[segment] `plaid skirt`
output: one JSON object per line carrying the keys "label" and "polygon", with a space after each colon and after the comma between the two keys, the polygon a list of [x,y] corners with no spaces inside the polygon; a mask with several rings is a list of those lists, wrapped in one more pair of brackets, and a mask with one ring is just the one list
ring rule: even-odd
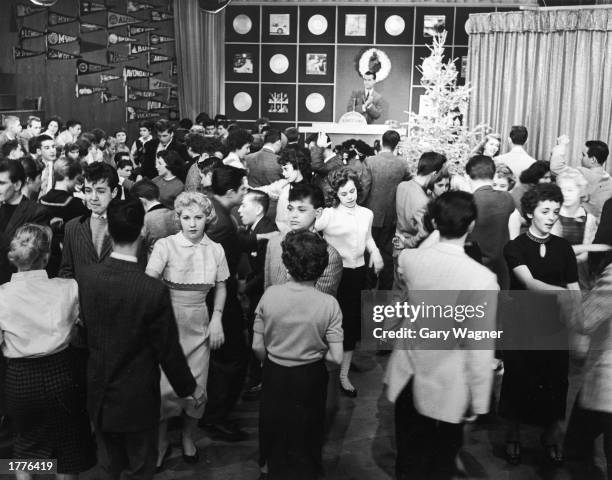
{"label": "plaid skirt", "polygon": [[93,440],[86,408],[85,378],[73,351],[69,348],[58,353],[38,358],[8,358],[7,365],[5,387],[6,410],[13,423],[16,434],[12,455],[16,458],[58,459],[58,473],[79,473],[89,469],[95,465],[95,453]]}

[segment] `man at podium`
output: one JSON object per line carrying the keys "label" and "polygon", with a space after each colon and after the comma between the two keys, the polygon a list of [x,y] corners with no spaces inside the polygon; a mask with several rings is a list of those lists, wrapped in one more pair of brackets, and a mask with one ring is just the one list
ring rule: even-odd
{"label": "man at podium", "polygon": [[363,74],[364,88],[352,92],[347,107],[347,112],[355,111],[363,115],[365,118],[368,124],[379,118],[382,112],[382,96],[373,89],[376,79],[376,74],[372,72],[368,71]]}

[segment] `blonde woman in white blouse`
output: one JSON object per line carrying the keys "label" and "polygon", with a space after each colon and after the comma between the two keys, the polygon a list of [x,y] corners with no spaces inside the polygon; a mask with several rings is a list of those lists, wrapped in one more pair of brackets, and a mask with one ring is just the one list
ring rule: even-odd
{"label": "blonde woman in white blouse", "polygon": [[[330,172],[328,180],[334,195],[334,208],[325,208],[315,224],[315,228],[322,233],[326,241],[338,251],[343,260],[343,273],[338,289],[337,298],[343,314],[342,326],[344,331],[344,353],[340,371],[340,388],[343,394],[353,398],[357,395],[357,391],[348,378],[349,369],[356,344],[361,338],[361,290],[365,288],[366,282],[367,268],[373,268],[377,275],[383,268],[383,260],[371,234],[373,215],[372,210],[356,205],[360,186],[357,174],[349,168],[341,168]],[[366,268],[365,255],[366,250],[369,255],[369,263]]]}
{"label": "blonde woman in white blouse", "polygon": [[[174,207],[181,224],[181,231],[174,235],[161,239],[156,242],[146,269],[147,275],[161,279],[168,285],[179,332],[179,339],[191,371],[198,385],[206,389],[210,349],[218,348],[225,342],[221,321],[226,295],[225,281],[229,276],[229,270],[222,246],[211,240],[205,233],[206,226],[217,218],[214,209],[206,196],[197,192],[183,192],[175,199]],[[195,463],[199,460],[194,438],[198,420],[203,416],[205,403],[197,407],[188,399],[178,397],[162,371],[161,384],[162,408],[159,435],[159,468],[170,447],[167,438],[167,422],[170,417],[183,415],[182,443],[184,460],[188,463]],[[214,286],[214,310],[209,324],[206,302],[207,292]]]}

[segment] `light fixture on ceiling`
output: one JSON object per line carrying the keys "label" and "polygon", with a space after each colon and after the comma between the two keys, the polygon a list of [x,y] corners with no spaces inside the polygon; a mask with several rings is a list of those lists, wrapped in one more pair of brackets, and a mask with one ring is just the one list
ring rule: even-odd
{"label": "light fixture on ceiling", "polygon": [[51,7],[55,5],[58,1],[59,0],[30,0],[30,4],[31,3],[36,6],[41,7]]}

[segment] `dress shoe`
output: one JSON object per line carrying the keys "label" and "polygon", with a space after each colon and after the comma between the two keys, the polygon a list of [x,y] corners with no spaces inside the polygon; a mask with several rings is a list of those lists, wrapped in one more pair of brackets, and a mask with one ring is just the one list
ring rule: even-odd
{"label": "dress shoe", "polygon": [[237,442],[246,440],[248,436],[244,431],[234,425],[226,423],[218,423],[214,424],[207,424],[203,427],[210,434],[212,438],[228,442]]}
{"label": "dress shoe", "polygon": [[196,448],[196,453],[193,455],[186,455],[184,452],[182,456],[184,462],[188,464],[196,464],[199,460],[199,453]]}

